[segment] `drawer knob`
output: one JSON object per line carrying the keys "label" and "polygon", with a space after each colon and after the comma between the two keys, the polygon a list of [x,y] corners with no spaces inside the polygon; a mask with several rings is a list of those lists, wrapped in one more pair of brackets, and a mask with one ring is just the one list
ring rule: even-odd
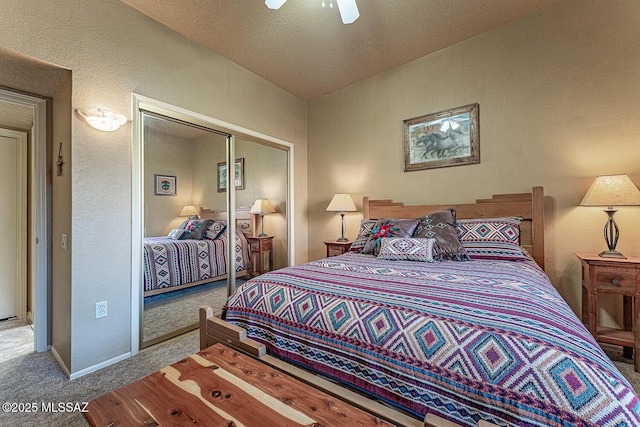
{"label": "drawer knob", "polygon": [[611,282],[612,285],[616,286],[620,286],[621,284],[620,280],[616,279],[612,279]]}

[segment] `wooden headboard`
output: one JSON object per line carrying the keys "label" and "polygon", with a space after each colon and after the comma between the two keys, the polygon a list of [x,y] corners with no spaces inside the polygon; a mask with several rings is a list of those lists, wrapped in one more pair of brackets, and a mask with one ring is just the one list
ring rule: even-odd
{"label": "wooden headboard", "polygon": [[[250,214],[251,206],[246,206],[244,207],[238,207],[235,212],[236,224],[236,228],[248,236],[253,236],[255,228],[255,215]],[[226,211],[218,212],[214,212],[213,210],[200,207],[200,217],[204,219],[227,220],[228,216]]]}
{"label": "wooden headboard", "polygon": [[476,203],[464,204],[420,205],[405,206],[404,203],[391,200],[371,200],[367,195],[363,199],[363,219],[376,219],[385,217],[394,218],[417,218],[441,209],[454,208],[459,219],[500,217],[507,216],[517,216],[522,218],[520,234],[522,246],[531,254],[538,265],[544,270],[544,194],[543,187],[535,186],[530,193],[504,194],[494,195],[489,199],[477,199]]}

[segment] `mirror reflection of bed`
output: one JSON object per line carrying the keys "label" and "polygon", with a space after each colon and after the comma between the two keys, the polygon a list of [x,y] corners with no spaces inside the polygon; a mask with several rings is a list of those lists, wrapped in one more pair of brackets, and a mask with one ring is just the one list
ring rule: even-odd
{"label": "mirror reflection of bed", "polygon": [[[227,139],[230,135],[157,114],[143,111],[144,227],[142,282],[143,291],[141,331],[141,347],[145,347],[197,328],[198,320],[197,308],[204,304],[212,306],[215,312],[220,314],[230,291],[227,275],[228,263],[227,248],[229,237],[227,230],[227,192],[218,190],[216,165],[226,159]],[[265,220],[265,231],[274,237],[274,268],[287,266],[287,152],[251,141],[235,138],[235,155],[242,156],[245,167],[243,179],[246,187],[236,193],[234,251],[236,287],[249,278],[251,264],[249,246],[246,236],[252,236],[260,217],[248,213],[256,198],[268,197],[277,210]]]}

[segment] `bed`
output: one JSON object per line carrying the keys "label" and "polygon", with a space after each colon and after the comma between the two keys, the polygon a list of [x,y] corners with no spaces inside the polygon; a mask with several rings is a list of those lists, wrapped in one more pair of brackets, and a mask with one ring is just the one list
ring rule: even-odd
{"label": "bed", "polygon": [[[414,218],[452,206],[457,211],[457,219],[508,217],[521,217],[519,240],[526,258],[516,261],[491,257],[461,262],[449,260],[433,262],[387,261],[374,256],[351,253],[270,272],[246,282],[229,299],[225,320],[233,328],[241,328],[251,340],[264,345],[270,357],[317,373],[393,407],[426,425],[512,425],[557,426],[575,425],[622,426],[640,425],[640,406],[637,395],[554,288],[544,273],[544,196],[542,187],[534,187],[532,193],[500,195],[471,204],[408,206],[388,200],[376,201],[364,198],[363,218]],[[383,409],[378,414],[399,424],[416,425]],[[201,331],[201,346],[209,344],[206,336],[225,337],[213,331]]]}
{"label": "bed", "polygon": [[[148,237],[144,239],[143,254],[144,279],[143,284],[145,297],[186,288],[227,278],[227,250],[228,234],[226,228],[226,212],[216,213],[210,210],[200,208],[200,218],[213,220],[221,232],[209,233],[199,239],[178,240],[168,237]],[[249,275],[250,265],[249,245],[244,233],[252,234],[252,219],[248,209],[240,208],[236,211],[236,227],[234,245],[236,277]]]}

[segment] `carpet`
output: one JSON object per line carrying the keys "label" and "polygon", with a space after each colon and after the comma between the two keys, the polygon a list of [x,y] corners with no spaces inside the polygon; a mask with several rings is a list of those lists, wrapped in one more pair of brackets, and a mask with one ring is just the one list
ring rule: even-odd
{"label": "carpet", "polygon": [[212,307],[215,314],[220,314],[227,298],[227,280],[222,280],[193,287],[152,296],[144,298],[143,325],[143,341],[147,342],[170,334],[175,331],[197,324],[199,319],[199,306],[208,305]]}

